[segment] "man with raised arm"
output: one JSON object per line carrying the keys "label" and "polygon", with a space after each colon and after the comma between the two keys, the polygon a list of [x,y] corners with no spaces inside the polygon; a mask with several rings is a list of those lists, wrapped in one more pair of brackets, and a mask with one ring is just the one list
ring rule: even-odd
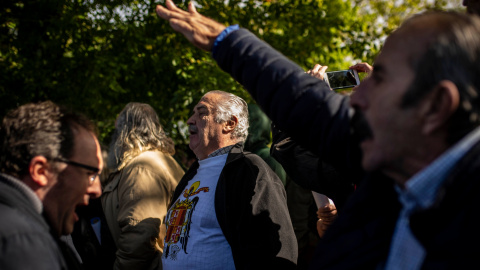
{"label": "man with raised arm", "polygon": [[477,16],[448,12],[429,12],[411,18],[389,36],[375,63],[373,73],[361,83],[350,99],[331,92],[325,83],[304,73],[302,69],[246,30],[222,25],[197,13],[191,3],[188,12],[178,9],[171,1],[166,0],[167,9],[158,5],[156,14],[169,21],[174,29],[184,34],[194,45],[211,52],[221,68],[228,72],[246,88],[276,125],[301,144],[316,152],[324,160],[339,169],[356,169],[360,163],[367,174],[335,223],[330,227],[319,246],[311,268],[332,269],[445,269],[480,267],[476,255],[479,251],[478,211],[480,204],[477,195],[479,189],[480,157],[480,20]]}

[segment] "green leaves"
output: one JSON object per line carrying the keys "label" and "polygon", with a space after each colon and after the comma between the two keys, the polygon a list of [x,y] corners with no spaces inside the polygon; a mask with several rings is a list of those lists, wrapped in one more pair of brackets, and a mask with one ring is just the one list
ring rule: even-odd
{"label": "green leaves", "polygon": [[[0,3],[0,115],[4,115],[8,110],[28,102],[49,99],[85,113],[97,123],[104,144],[108,143],[116,116],[127,103],[133,101],[149,103],[156,109],[165,128],[177,143],[186,143],[184,123],[190,114],[192,108],[203,94],[210,90],[219,89],[232,92],[251,102],[249,95],[230,76],[219,69],[208,53],[198,50],[184,38],[172,30],[168,23],[155,15],[155,1],[139,0],[82,1],[78,0],[8,0]],[[401,4],[397,1],[375,0],[370,1],[324,0],[199,0],[195,2],[199,12],[227,25],[238,24],[250,30],[307,70],[319,63],[329,66],[329,70],[344,69],[355,62],[364,61],[372,63],[385,38],[406,17],[421,10],[445,7],[449,1],[406,0]],[[185,9],[187,1],[175,0],[178,6]]]}

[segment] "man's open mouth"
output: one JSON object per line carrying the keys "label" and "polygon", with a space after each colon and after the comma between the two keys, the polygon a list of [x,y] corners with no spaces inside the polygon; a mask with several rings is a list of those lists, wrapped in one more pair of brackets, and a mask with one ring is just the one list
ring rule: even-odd
{"label": "man's open mouth", "polygon": [[190,135],[194,135],[198,133],[198,129],[197,127],[193,125],[189,125],[188,132],[189,130]]}

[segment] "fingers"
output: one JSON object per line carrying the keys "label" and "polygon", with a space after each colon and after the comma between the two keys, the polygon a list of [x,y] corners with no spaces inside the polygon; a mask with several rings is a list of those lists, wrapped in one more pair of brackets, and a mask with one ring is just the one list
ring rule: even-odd
{"label": "fingers", "polygon": [[175,12],[182,13],[186,13],[185,11],[177,7],[173,2],[173,1],[170,0],[166,0],[165,3],[166,7],[170,10],[174,11]]}
{"label": "fingers", "polygon": [[317,231],[320,237],[322,238],[325,232],[324,227],[322,223],[322,220],[318,220],[317,223]]}
{"label": "fingers", "polygon": [[196,9],[194,4],[192,3],[194,2],[189,2],[188,7],[189,12],[193,14],[198,14],[197,10]]}
{"label": "fingers", "polygon": [[188,40],[192,42],[193,38],[193,30],[191,26],[187,23],[184,21],[177,19],[170,19],[169,22],[170,22],[170,26],[176,31],[179,32],[185,36]]}
{"label": "fingers", "polygon": [[335,221],[337,217],[336,213],[335,215],[327,216],[325,216],[319,219],[320,220],[322,220],[325,224],[329,225]]}
{"label": "fingers", "polygon": [[188,12],[179,8],[170,0],[166,0],[165,7],[159,4],[156,8],[156,12],[159,17],[169,21],[172,28],[176,31],[182,34],[194,45],[203,50],[211,51],[216,38],[226,27],[222,24],[215,21],[198,13],[193,3],[191,1],[188,5]]}
{"label": "fingers", "polygon": [[358,72],[364,72],[368,74],[370,74],[373,69],[373,67],[367,63],[363,62],[362,63],[358,63],[350,67],[350,69],[358,70],[356,71]]}
{"label": "fingers", "polygon": [[164,7],[160,5],[157,5],[156,7],[156,11],[157,15],[163,19],[168,20],[170,18],[170,14],[169,10]]}
{"label": "fingers", "polygon": [[318,64],[316,64],[312,70],[307,71],[307,75],[308,74],[314,77],[321,79],[323,79],[326,69],[327,71],[328,66],[322,66]]}
{"label": "fingers", "polygon": [[[158,16],[166,20],[174,19],[180,19],[185,20],[190,16],[189,12],[183,10],[179,8],[170,0],[166,0],[165,5],[166,7],[159,5],[156,6],[156,12]],[[195,13],[196,15],[197,13],[195,8],[191,2],[189,5],[189,11],[192,6]]]}
{"label": "fingers", "polygon": [[317,231],[320,237],[323,238],[324,235],[330,224],[328,222],[328,224],[323,221],[324,220],[319,219],[317,222]]}
{"label": "fingers", "polygon": [[317,212],[317,217],[324,222],[328,224],[332,223],[336,218],[338,214],[337,210],[334,204],[330,204],[323,207],[320,207]]}
{"label": "fingers", "polygon": [[318,71],[320,73],[324,74],[326,70],[328,67],[329,66],[320,66],[319,64],[320,67]]}
{"label": "fingers", "polygon": [[329,66],[322,66],[318,64],[316,64],[312,70],[312,72],[317,73],[325,73],[325,72],[328,67]]}
{"label": "fingers", "polygon": [[324,237],[323,236],[330,225],[334,222],[337,217],[337,210],[334,204],[329,204],[322,207],[320,207],[317,212],[318,219],[317,224],[317,231],[320,237]]}
{"label": "fingers", "polygon": [[322,66],[319,71],[319,73],[323,74],[321,75],[325,74],[326,70],[327,70],[328,66]]}
{"label": "fingers", "polygon": [[334,211],[335,212],[337,211],[336,206],[333,204],[328,204],[324,206],[319,208],[317,211],[317,215],[322,215],[326,213],[330,213]]}

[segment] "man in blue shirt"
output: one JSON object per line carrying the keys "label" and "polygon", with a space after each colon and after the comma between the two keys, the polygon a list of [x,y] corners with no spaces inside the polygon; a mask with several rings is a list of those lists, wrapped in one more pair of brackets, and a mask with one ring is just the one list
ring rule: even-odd
{"label": "man in blue shirt", "polygon": [[165,219],[166,231],[162,261],[163,269],[223,269],[295,269],[297,260],[297,244],[292,224],[288,214],[285,191],[282,182],[266,163],[257,155],[243,151],[243,145],[248,133],[248,111],[246,101],[230,93],[216,90],[206,93],[193,109],[193,113],[187,122],[189,129],[189,146],[198,159],[183,176],[175,190]]}
{"label": "man in blue shirt", "polygon": [[228,72],[245,87],[277,126],[339,170],[356,170],[367,175],[319,245],[312,264],[312,268],[331,269],[434,269],[477,267],[480,237],[478,218],[480,200],[476,199],[480,185],[478,178],[480,171],[480,99],[480,19],[476,16],[448,12],[428,12],[409,19],[388,38],[374,65],[373,73],[361,83],[351,98],[332,93],[323,81],[310,77],[298,66],[244,29],[224,26],[199,14],[191,3],[188,12],[179,9],[167,0],[165,8],[157,5],[157,14],[170,22],[172,27],[183,34],[197,47],[210,51],[221,68]]}

